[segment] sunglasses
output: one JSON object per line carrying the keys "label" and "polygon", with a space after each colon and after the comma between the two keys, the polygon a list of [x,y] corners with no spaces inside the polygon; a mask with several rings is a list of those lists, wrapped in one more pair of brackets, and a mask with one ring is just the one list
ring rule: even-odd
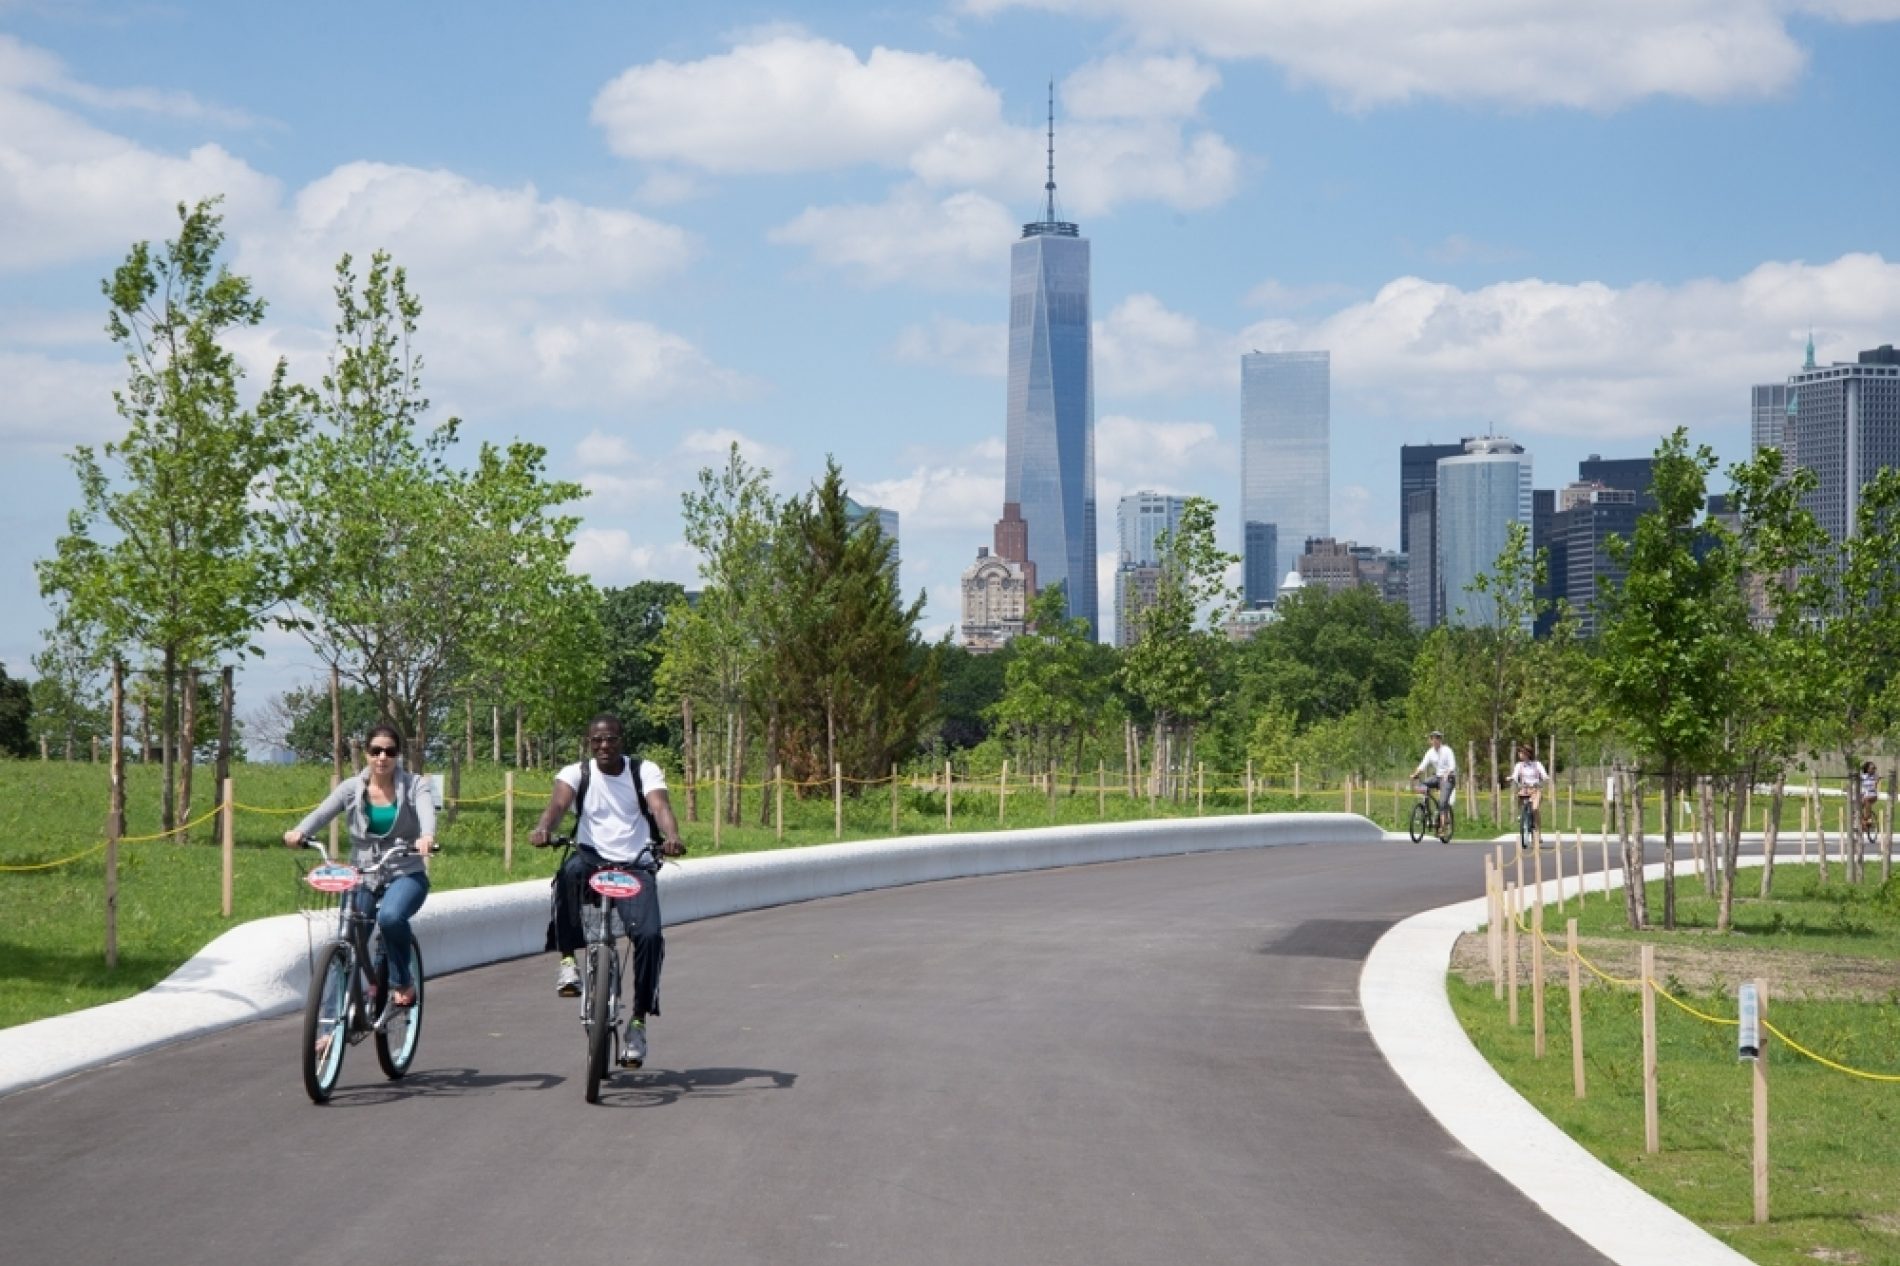
{"label": "sunglasses", "polygon": [[372,756],[393,756],[397,754],[398,749],[392,746],[384,746],[372,745],[367,748],[368,754]]}

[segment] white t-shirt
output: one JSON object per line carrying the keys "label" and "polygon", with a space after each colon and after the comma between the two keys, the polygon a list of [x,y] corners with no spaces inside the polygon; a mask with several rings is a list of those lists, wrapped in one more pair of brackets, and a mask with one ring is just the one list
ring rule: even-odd
{"label": "white t-shirt", "polygon": [[1442,777],[1456,772],[1456,761],[1450,745],[1441,743],[1436,749],[1428,748],[1420,763],[1420,768],[1428,771],[1433,776]]}
{"label": "white t-shirt", "polygon": [[[631,757],[626,758],[619,776],[604,774],[596,763],[591,772],[586,799],[575,837],[611,862],[638,862],[650,849],[654,841],[636,795],[631,774]],[[640,778],[644,791],[667,790],[662,771],[654,762],[640,761]],[[582,764],[577,763],[561,769],[556,778],[579,794]]]}
{"label": "white t-shirt", "polygon": [[1515,764],[1511,772],[1510,779],[1513,785],[1525,789],[1534,789],[1540,787],[1549,780],[1549,775],[1541,761],[1534,760],[1520,761]]}

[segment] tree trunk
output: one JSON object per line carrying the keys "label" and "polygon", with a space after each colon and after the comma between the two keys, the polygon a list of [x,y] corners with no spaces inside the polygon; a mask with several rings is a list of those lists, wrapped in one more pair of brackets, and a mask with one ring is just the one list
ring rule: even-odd
{"label": "tree trunk", "polygon": [[160,730],[161,759],[163,779],[161,829],[169,833],[177,826],[175,788],[176,762],[175,738],[177,731],[177,682],[178,670],[174,648],[167,647],[163,655],[162,678],[162,706]]}
{"label": "tree trunk", "polygon": [[1764,825],[1763,852],[1763,862],[1759,896],[1765,900],[1771,896],[1780,818],[1783,804],[1786,784],[1786,773],[1782,772],[1777,775],[1772,791],[1769,813]]}
{"label": "tree trunk", "polygon": [[1619,833],[1621,838],[1625,884],[1626,913],[1632,930],[1644,930],[1648,927],[1647,896],[1643,878],[1644,832],[1640,793],[1633,771],[1619,769],[1617,776]]}
{"label": "tree trunk", "polygon": [[1721,863],[1720,898],[1717,931],[1725,933],[1731,930],[1737,863],[1746,807],[1746,790],[1753,780],[1751,769],[1745,769],[1735,775],[1730,788],[1725,824]]}
{"label": "tree trunk", "polygon": [[683,695],[681,700],[682,718],[682,753],[683,773],[687,786],[687,820],[695,823],[699,822],[698,803],[698,783],[697,736],[694,724],[691,697]]}
{"label": "tree trunk", "polygon": [[230,773],[233,746],[234,694],[234,669],[227,665],[221,671],[221,688],[219,718],[218,760],[216,770],[217,786],[221,794]]}
{"label": "tree trunk", "polygon": [[1502,822],[1501,789],[1499,771],[1498,748],[1498,737],[1495,726],[1489,740],[1489,777],[1491,801],[1491,817],[1494,822]]}
{"label": "tree trunk", "polygon": [[1663,788],[1664,880],[1664,901],[1663,924],[1664,930],[1674,930],[1676,925],[1675,856],[1675,817],[1677,792],[1677,775],[1673,766],[1665,767]]}
{"label": "tree trunk", "polygon": [[[1716,876],[1716,778],[1705,776],[1702,780],[1702,891],[1714,898],[1720,885]],[[1727,861],[1727,857],[1723,856],[1723,866]],[[1723,848],[1723,854],[1727,854],[1727,848]],[[1724,837],[1723,844],[1728,844]]]}
{"label": "tree trunk", "polygon": [[[188,666],[183,672],[184,686],[181,728],[178,744],[181,755],[179,767],[179,817],[181,825],[189,824],[192,819],[193,782],[195,737],[197,718],[197,669]],[[177,838],[180,843],[189,843],[189,833],[182,830]]]}

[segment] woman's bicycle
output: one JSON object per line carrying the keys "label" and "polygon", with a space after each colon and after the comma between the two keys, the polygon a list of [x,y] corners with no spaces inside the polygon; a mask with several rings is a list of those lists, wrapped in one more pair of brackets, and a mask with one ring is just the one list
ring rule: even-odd
{"label": "woman's bicycle", "polygon": [[1414,783],[1414,787],[1420,794],[1420,800],[1414,805],[1410,815],[1409,832],[1412,842],[1418,843],[1428,834],[1434,835],[1442,842],[1449,842],[1453,836],[1455,821],[1453,808],[1448,804],[1441,804],[1433,787],[1427,783]]}
{"label": "woman's bicycle", "polygon": [[394,1006],[388,984],[389,969],[376,925],[377,906],[398,862],[415,854],[412,841],[394,841],[375,866],[363,869],[331,860],[322,842],[306,835],[304,845],[319,852],[325,860],[304,874],[304,882],[319,893],[335,897],[335,936],[317,951],[312,968],[302,1027],[301,1067],[305,1088],[313,1103],[327,1103],[338,1081],[346,1048],[372,1036],[380,1065],[389,1079],[401,1079],[412,1066],[422,1025],[424,996],[423,962],[419,944],[412,940],[409,965],[414,998],[408,1006]]}
{"label": "woman's bicycle", "polygon": [[[638,895],[646,884],[656,882],[658,867],[664,862],[656,853],[654,871],[626,865],[606,865],[591,872],[581,894],[579,913],[585,945],[577,961],[580,977],[580,1010],[586,1048],[585,1100],[590,1104],[599,1102],[601,1085],[620,1060],[623,984],[632,978],[634,945],[621,903]],[[565,836],[549,839],[549,845],[571,850],[575,840]]]}
{"label": "woman's bicycle", "polygon": [[1531,795],[1521,791],[1518,795],[1518,820],[1520,851],[1527,851],[1537,844],[1538,834],[1537,810]]}

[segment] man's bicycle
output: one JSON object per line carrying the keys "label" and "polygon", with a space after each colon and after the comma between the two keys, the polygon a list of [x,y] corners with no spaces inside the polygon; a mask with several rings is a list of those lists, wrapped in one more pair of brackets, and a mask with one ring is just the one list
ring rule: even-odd
{"label": "man's bicycle", "polygon": [[372,1035],[380,1066],[390,1080],[402,1078],[412,1066],[422,1026],[424,995],[423,961],[419,944],[412,940],[409,966],[415,999],[407,1006],[393,1005],[388,984],[389,967],[376,926],[376,909],[398,862],[415,854],[412,841],[394,841],[373,867],[364,869],[331,860],[323,843],[307,835],[303,845],[319,852],[325,860],[304,874],[304,882],[319,893],[335,897],[335,935],[315,953],[302,1025],[301,1069],[306,1090],[313,1103],[327,1103],[337,1083],[346,1049]]}
{"label": "man's bicycle", "polygon": [[1453,836],[1455,821],[1452,805],[1440,803],[1432,781],[1414,783],[1414,787],[1420,794],[1420,800],[1413,806],[1410,817],[1409,831],[1412,842],[1418,843],[1428,834],[1434,835],[1442,842],[1449,842]]}
{"label": "man's bicycle", "polygon": [[[607,864],[591,871],[580,895],[579,915],[585,944],[577,962],[580,978],[580,1009],[586,1049],[585,1099],[589,1103],[599,1103],[601,1085],[620,1061],[623,985],[633,978],[635,949],[624,903],[639,895],[645,884],[657,882],[658,869],[663,862],[656,849],[653,870],[618,864]],[[572,837],[554,837],[548,845],[570,849],[575,845]]]}

